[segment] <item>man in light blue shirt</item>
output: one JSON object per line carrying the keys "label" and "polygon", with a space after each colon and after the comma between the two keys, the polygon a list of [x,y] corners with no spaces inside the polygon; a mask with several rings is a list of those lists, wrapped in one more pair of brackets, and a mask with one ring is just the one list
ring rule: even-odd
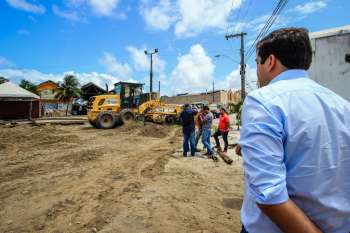
{"label": "man in light blue shirt", "polygon": [[281,232],[302,233],[316,232],[339,233],[350,233],[350,103],[328,89],[321,86],[309,79],[306,71],[311,63],[311,48],[307,30],[298,28],[287,28],[274,31],[257,44],[257,68],[258,80],[261,88],[249,94],[245,100],[242,115],[242,126],[238,152],[242,154],[244,162],[245,184],[245,193],[243,205],[241,211],[241,218],[243,226],[242,232],[257,233],[277,233]]}

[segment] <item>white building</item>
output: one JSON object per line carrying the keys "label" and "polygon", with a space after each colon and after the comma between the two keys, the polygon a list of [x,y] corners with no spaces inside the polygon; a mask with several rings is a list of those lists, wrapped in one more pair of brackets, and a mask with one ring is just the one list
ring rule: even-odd
{"label": "white building", "polygon": [[311,42],[313,55],[312,60],[312,64],[308,72],[309,72],[310,78],[322,85],[328,88],[349,101],[350,101],[350,25],[346,25],[346,26],[315,32],[309,34]]}

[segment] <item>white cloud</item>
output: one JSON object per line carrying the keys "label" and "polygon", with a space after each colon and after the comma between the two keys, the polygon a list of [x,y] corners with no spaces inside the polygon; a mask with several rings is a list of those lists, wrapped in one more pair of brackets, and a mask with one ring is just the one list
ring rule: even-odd
{"label": "white cloud", "polygon": [[134,67],[137,70],[144,70],[148,68],[149,68],[149,62],[148,57],[144,54],[145,48],[138,49],[138,48],[131,46],[129,46],[126,48],[129,53],[129,54],[133,61]]}
{"label": "white cloud", "polygon": [[60,17],[64,18],[68,20],[75,21],[80,22],[78,21],[83,21],[83,19],[79,17],[78,13],[75,11],[65,11],[60,9],[57,5],[53,5],[52,8],[53,12]]}
{"label": "white cloud", "polygon": [[132,78],[133,72],[129,65],[120,63],[113,55],[107,52],[104,52],[104,56],[99,61],[107,70],[110,74],[112,74],[122,80],[127,80]]}
{"label": "white cloud", "polygon": [[[145,47],[141,48],[140,49],[132,46],[129,46],[126,48],[129,53],[130,57],[132,58],[135,69],[139,71],[148,71],[150,67],[150,58],[143,52],[147,49]],[[158,54],[154,55],[153,56],[153,63],[154,71],[157,72],[161,73],[164,71],[166,63],[164,60],[162,60]]]}
{"label": "white cloud", "polygon": [[30,3],[25,0],[6,0],[9,5],[17,9],[18,9],[29,12],[37,14],[44,14],[46,10],[44,6],[40,5],[35,5],[37,4]]}
{"label": "white cloud", "polygon": [[106,15],[107,16],[112,14],[113,12],[117,7],[119,0],[90,0],[88,1],[93,10],[97,13],[102,15]]}
{"label": "white cloud", "polygon": [[125,18],[125,15],[120,13],[118,14],[114,11],[118,8],[119,0],[66,0],[66,5],[71,8],[81,9],[84,5],[89,6],[94,13],[98,15],[105,16],[116,16],[120,18]]}
{"label": "white cloud", "polygon": [[192,46],[189,53],[178,57],[178,63],[176,67],[172,72],[172,80],[173,90],[178,93],[183,92],[195,92],[202,91],[210,87],[213,79],[214,65],[210,57],[206,55],[204,48],[199,44],[195,44],[197,45]]}
{"label": "white cloud", "polygon": [[226,27],[228,19],[232,10],[237,9],[242,4],[243,0],[178,0],[172,4],[170,0],[162,0],[155,4],[149,0],[144,0],[141,5],[140,10],[141,15],[143,15],[145,21],[148,26],[155,29],[164,30],[169,29],[172,24],[174,24],[176,37],[188,37],[196,35],[209,28],[217,28],[222,29]]}
{"label": "white cloud", "polygon": [[8,67],[13,65],[12,62],[4,57],[0,56],[0,67]]}
{"label": "white cloud", "polygon": [[178,2],[181,18],[175,25],[175,34],[178,36],[192,36],[197,34],[207,28],[218,28],[222,29],[226,27],[228,18],[232,9],[232,8],[236,8],[241,5],[242,1],[240,0],[179,0]]}
{"label": "white cloud", "polygon": [[[226,76],[225,81],[223,82],[219,85],[221,88],[224,87],[223,89],[241,89],[241,81],[240,70],[240,66],[237,66],[237,68],[233,70],[230,74]],[[245,78],[246,82],[246,91],[248,92],[252,90],[256,89],[256,84],[257,79],[256,70],[255,68],[251,68],[248,64],[246,67],[246,74]]]}
{"label": "white cloud", "polygon": [[[133,65],[136,71],[138,71],[142,72],[147,75],[143,80],[146,86],[145,87],[148,91],[149,85],[149,78],[148,74],[150,67],[150,59],[144,52],[146,49],[146,47],[138,48],[131,46],[129,46],[126,48],[133,62]],[[154,79],[153,88],[158,87],[158,83],[157,79],[161,81],[161,85],[163,86],[168,84],[168,80],[166,79],[167,75],[165,73],[165,68],[166,64],[165,60],[161,59],[160,55],[158,53],[155,55],[153,55],[153,65]]]}
{"label": "white cloud", "polygon": [[296,11],[302,14],[309,14],[317,11],[323,8],[327,5],[325,1],[311,1],[309,2],[304,4],[298,5],[295,7],[295,11]]}
{"label": "white cloud", "polygon": [[[24,79],[28,80],[36,84],[49,80],[56,81],[54,82],[62,81],[64,76],[67,74],[71,74],[76,76],[80,84],[83,85],[89,82],[93,82],[103,88],[105,88],[105,84],[109,84],[109,87],[113,87],[113,84],[121,80],[116,77],[109,74],[103,73],[92,72],[86,73],[77,73],[73,71],[68,71],[61,73],[54,74],[50,73],[43,73],[39,71],[30,69],[0,69],[0,76],[3,76],[12,81],[15,80],[20,81],[18,80]],[[126,81],[133,81],[135,80],[129,79]]]}
{"label": "white cloud", "polygon": [[160,0],[158,4],[151,6],[149,5],[148,1],[143,1],[140,8],[140,12],[144,18],[148,26],[153,29],[166,30],[170,27],[172,23],[176,21],[176,15],[174,9],[174,4],[172,4],[170,0]]}

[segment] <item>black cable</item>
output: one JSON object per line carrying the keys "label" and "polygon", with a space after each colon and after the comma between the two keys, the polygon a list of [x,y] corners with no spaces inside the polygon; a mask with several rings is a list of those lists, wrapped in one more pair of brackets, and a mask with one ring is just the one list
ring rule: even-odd
{"label": "black cable", "polygon": [[248,61],[255,50],[256,44],[262,37],[266,35],[277,18],[282,11],[285,7],[288,1],[289,0],[280,0],[274,10],[270,17],[262,29],[257,37],[254,41],[252,45],[249,49],[246,55],[246,60]]}

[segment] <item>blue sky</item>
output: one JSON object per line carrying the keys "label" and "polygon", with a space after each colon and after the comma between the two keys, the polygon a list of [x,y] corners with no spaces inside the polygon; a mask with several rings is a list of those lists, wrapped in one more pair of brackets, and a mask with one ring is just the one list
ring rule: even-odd
{"label": "blue sky", "polygon": [[[38,83],[50,79],[56,81],[61,80],[66,73],[74,73],[82,84],[92,81],[103,87],[106,82],[111,86],[119,80],[143,82],[148,89],[149,59],[144,54],[144,50],[158,48],[159,52],[155,58],[154,89],[158,89],[158,80],[161,80],[161,93],[169,95],[187,92],[198,92],[212,89],[213,79],[216,87],[221,89],[240,88],[240,82],[238,66],[239,56],[239,39],[227,41],[223,38],[226,32],[234,33],[243,31],[248,33],[245,42],[248,49],[276,5],[277,0],[128,0],[2,0],[0,4],[0,74],[17,83],[23,78]],[[305,27],[312,32],[349,24],[350,1],[342,0],[291,0],[275,23],[274,28],[289,26]],[[254,54],[247,63],[248,88],[254,86],[255,74]],[[215,58],[215,54],[223,54],[222,58]]]}

